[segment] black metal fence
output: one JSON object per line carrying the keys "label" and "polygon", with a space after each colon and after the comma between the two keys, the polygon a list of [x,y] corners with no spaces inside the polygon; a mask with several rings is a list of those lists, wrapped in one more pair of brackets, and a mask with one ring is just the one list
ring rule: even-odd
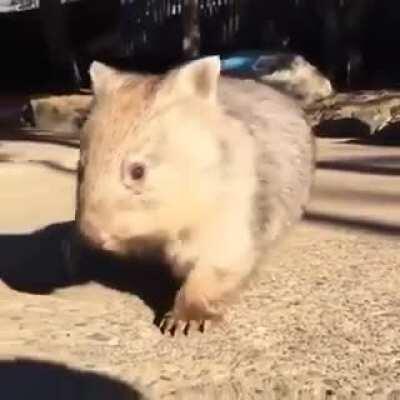
{"label": "black metal fence", "polygon": [[[397,49],[400,45],[400,1],[394,0],[194,0],[198,3],[200,34],[200,52],[204,54],[217,53],[236,49],[251,48],[270,50],[284,49],[300,53],[322,69],[339,85],[365,85],[367,81],[383,86],[385,79],[396,85],[400,83],[400,57]],[[125,56],[131,60],[145,60],[151,64],[154,60],[157,65],[168,64],[182,58],[182,42],[184,38],[182,19],[184,5],[191,0],[124,0],[121,9],[120,25],[122,34],[120,43],[125,50]]]}
{"label": "black metal fence", "polygon": [[[201,54],[221,53],[232,50],[255,48],[269,50],[285,49],[303,54],[312,62],[320,67],[339,83],[346,83],[350,73],[353,83],[360,77],[388,77],[397,85],[400,81],[400,59],[398,50],[400,43],[400,2],[395,0],[180,0],[79,0],[62,6],[65,14],[63,19],[58,12],[46,16],[45,9],[23,12],[18,16],[0,14],[0,42],[2,54],[0,77],[6,76],[5,81],[12,82],[9,77],[18,71],[19,76],[41,76],[42,80],[49,76],[45,69],[54,67],[49,56],[49,51],[58,52],[58,59],[62,59],[62,51],[75,60],[83,76],[90,61],[94,58],[139,69],[162,70],[182,60],[185,55],[182,50],[185,39],[184,10],[189,2],[194,2],[198,8],[198,22],[200,37],[199,50]],[[42,0],[49,10],[54,10],[59,0]],[[60,40],[59,31],[65,32],[66,40]],[[66,29],[60,29],[59,24],[66,24]],[[42,23],[47,18],[51,20],[49,24]],[[53,39],[58,44],[51,47]]]}
{"label": "black metal fence", "polygon": [[[136,0],[122,5],[121,14],[122,38],[128,55],[153,52],[166,59],[175,58],[181,54],[183,37],[183,27],[182,18],[184,7],[184,0],[152,0],[140,1]],[[240,39],[241,20],[245,9],[244,5],[251,1],[235,0],[199,0],[199,14],[201,37],[201,52],[218,51],[222,48],[234,47]]]}
{"label": "black metal fence", "polygon": [[[285,48],[294,51],[305,52],[312,62],[321,64],[319,56],[322,44],[323,19],[318,11],[318,0],[194,0],[198,7],[198,21],[200,37],[199,53],[204,54],[211,54],[240,49],[256,48],[270,50],[281,50]],[[145,66],[151,69],[164,68],[184,58],[182,50],[185,39],[185,5],[193,0],[121,0],[119,17],[115,32],[114,45],[109,47],[103,54],[95,54],[99,58],[118,60],[129,65],[137,67]]]}

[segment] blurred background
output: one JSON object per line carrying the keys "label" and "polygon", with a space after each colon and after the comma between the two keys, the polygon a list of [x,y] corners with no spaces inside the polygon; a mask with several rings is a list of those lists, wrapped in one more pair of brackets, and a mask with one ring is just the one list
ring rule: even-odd
{"label": "blurred background", "polygon": [[34,92],[50,90],[73,91],[88,86],[87,67],[94,58],[122,67],[147,70],[156,72],[161,71],[183,60],[205,54],[221,54],[241,49],[255,49],[269,51],[288,51],[301,54],[329,77],[336,89],[397,88],[400,84],[399,30],[400,24],[400,1],[393,0],[193,0],[0,0],[0,88],[4,93],[8,91]]}

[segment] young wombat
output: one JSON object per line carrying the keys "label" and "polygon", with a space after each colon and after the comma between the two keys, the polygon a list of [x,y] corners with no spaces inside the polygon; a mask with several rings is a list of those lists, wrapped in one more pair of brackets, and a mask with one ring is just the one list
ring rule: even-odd
{"label": "young wombat", "polygon": [[222,313],[221,306],[251,274],[260,258],[284,229],[300,218],[309,196],[314,166],[314,141],[302,112],[293,101],[269,87],[250,81],[221,77],[219,57],[206,57],[175,69],[163,76],[141,75],[117,71],[95,61],[90,69],[95,101],[88,118],[82,129],[77,211],[77,225],[81,236],[94,246],[113,253],[127,256],[160,249],[160,244],[173,273],[184,281],[169,317],[172,323],[220,319]]}

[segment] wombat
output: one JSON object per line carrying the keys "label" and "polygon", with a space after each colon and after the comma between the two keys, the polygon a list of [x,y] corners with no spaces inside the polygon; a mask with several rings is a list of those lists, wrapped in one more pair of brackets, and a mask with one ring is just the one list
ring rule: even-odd
{"label": "wombat", "polygon": [[81,132],[81,151],[79,169],[76,218],[78,231],[83,239],[93,246],[126,257],[162,250],[174,275],[183,280],[172,310],[167,317],[172,325],[195,321],[218,320],[223,316],[226,300],[236,293],[259,263],[261,257],[284,231],[301,217],[309,196],[314,167],[314,139],[301,110],[291,99],[267,86],[250,81],[220,76],[220,57],[210,56],[180,66],[161,76],[122,72],[98,62],[91,63],[90,71],[95,101]]}

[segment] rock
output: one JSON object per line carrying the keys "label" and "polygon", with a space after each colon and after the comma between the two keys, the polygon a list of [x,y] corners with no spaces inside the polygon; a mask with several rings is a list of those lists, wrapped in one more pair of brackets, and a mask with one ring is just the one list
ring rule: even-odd
{"label": "rock", "polygon": [[363,91],[343,93],[339,93],[323,100],[313,105],[307,109],[310,123],[314,126],[318,127],[321,123],[329,121],[352,120],[358,121],[366,126],[369,135],[373,135],[382,133],[385,134],[386,129],[392,125],[400,122],[400,91],[379,90],[381,91]]}
{"label": "rock", "polygon": [[86,117],[92,100],[92,95],[75,95],[53,96],[44,97],[32,99],[23,109],[21,117],[21,123],[25,126],[30,126],[43,132],[51,132],[52,135],[73,139],[78,138],[78,132]]}
{"label": "rock", "polygon": [[[331,95],[333,91],[330,81],[303,57],[299,55],[288,53],[270,53],[255,51],[247,51],[235,53],[222,57],[222,70],[224,74],[253,79],[271,85],[300,100],[303,106],[309,106]],[[91,94],[81,94],[77,95],[47,96],[31,99],[24,109],[22,114],[21,121],[23,126],[29,126],[40,131],[42,135],[48,132],[53,136],[69,139],[79,139],[79,130],[88,113],[92,98]]]}

